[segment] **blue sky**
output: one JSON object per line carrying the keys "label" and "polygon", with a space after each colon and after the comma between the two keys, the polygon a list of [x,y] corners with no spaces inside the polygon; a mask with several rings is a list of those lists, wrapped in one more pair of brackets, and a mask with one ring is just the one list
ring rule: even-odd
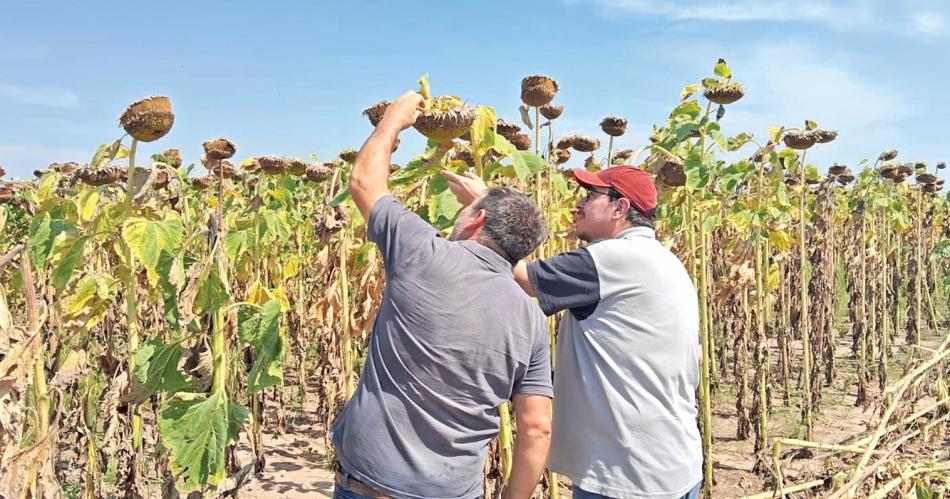
{"label": "blue sky", "polygon": [[[197,161],[204,139],[225,135],[238,145],[237,159],[265,153],[331,160],[343,147],[358,147],[372,129],[360,112],[367,105],[413,88],[419,75],[429,73],[434,94],[457,94],[471,103],[494,105],[500,116],[516,122],[521,77],[538,73],[554,76],[562,87],[556,101],[567,107],[554,132],[600,133],[599,119],[612,113],[630,119],[631,126],[618,147],[637,147],[646,143],[650,125],[665,120],[683,85],[707,76],[717,58],[725,58],[748,95],[729,109],[722,126],[729,132],[750,131],[764,140],[767,125],[800,125],[806,118],[840,132],[840,138],[808,154],[822,168],[836,161],[852,165],[892,147],[901,150],[900,159],[933,162],[950,159],[945,108],[950,79],[950,3],[901,0],[793,0],[716,2],[677,0],[558,0],[492,2],[106,2],[5,2],[0,29],[0,163],[14,176],[24,177],[53,161],[88,161],[97,146],[121,136],[116,120],[129,103],[149,95],[169,95],[177,112],[175,126],[164,139],[141,147],[146,154],[177,146],[189,161]],[[422,139],[410,130],[395,158],[400,163],[421,150]]]}

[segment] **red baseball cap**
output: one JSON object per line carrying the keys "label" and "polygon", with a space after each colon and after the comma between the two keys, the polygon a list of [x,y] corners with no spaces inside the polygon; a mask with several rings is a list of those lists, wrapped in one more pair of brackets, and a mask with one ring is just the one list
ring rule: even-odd
{"label": "red baseball cap", "polygon": [[582,187],[589,188],[593,187],[612,188],[630,201],[632,205],[644,214],[653,215],[657,202],[657,193],[653,178],[648,172],[630,165],[621,165],[610,167],[595,173],[582,168],[573,169],[574,177]]}

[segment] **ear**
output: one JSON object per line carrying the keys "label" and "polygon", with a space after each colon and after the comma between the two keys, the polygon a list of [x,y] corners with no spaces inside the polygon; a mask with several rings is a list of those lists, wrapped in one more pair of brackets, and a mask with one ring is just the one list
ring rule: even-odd
{"label": "ear", "polygon": [[628,211],[633,208],[629,200],[625,198],[618,199],[616,211],[613,213],[619,218],[626,218]]}
{"label": "ear", "polygon": [[474,229],[481,228],[484,224],[486,215],[485,210],[481,209],[482,210],[478,210],[473,214],[472,219],[468,226]]}

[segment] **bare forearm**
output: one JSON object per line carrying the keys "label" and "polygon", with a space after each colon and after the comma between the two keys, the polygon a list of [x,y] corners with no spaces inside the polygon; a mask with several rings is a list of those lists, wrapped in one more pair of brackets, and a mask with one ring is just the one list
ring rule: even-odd
{"label": "bare forearm", "polygon": [[530,296],[535,297],[536,293],[531,284],[527,269],[527,264],[523,261],[519,261],[514,268],[514,276],[516,281],[523,290]]}
{"label": "bare forearm", "polygon": [[545,468],[550,442],[550,433],[540,432],[532,435],[519,434],[516,439],[514,451],[514,460],[509,483],[504,492],[503,499],[526,499],[531,497]]}
{"label": "bare forearm", "polygon": [[390,171],[392,148],[399,133],[399,129],[386,123],[380,123],[361,148],[351,171],[349,181],[349,187],[350,193],[364,217],[368,218],[369,212],[377,200],[388,192],[388,179]]}

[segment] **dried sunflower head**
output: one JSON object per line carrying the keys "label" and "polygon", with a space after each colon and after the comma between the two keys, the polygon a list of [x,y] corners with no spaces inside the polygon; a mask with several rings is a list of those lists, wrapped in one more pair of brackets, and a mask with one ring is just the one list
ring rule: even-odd
{"label": "dried sunflower head", "polygon": [[723,105],[727,105],[736,102],[744,96],[744,91],[740,83],[724,82],[709,85],[702,94],[710,101],[716,104]]}
{"label": "dried sunflower head", "polygon": [[160,138],[169,132],[174,122],[174,114],[169,98],[162,96],[152,96],[134,103],[127,108],[120,118],[120,123],[124,130],[134,138],[142,142],[151,142]]}
{"label": "dried sunflower head", "polygon": [[558,139],[555,147],[558,149],[568,149],[573,148],[576,135],[565,135]]}
{"label": "dried sunflower head", "polygon": [[302,159],[291,157],[284,158],[286,165],[286,173],[293,175],[300,176],[304,175],[310,165],[310,164]]}
{"label": "dried sunflower head", "polygon": [[375,128],[382,119],[386,110],[390,104],[390,101],[383,100],[363,110],[362,114],[367,117]]}
{"label": "dried sunflower head", "polygon": [[621,136],[625,133],[627,125],[627,121],[626,119],[614,116],[608,116],[601,121],[600,126],[603,131],[608,135],[614,137]]}
{"label": "dried sunflower head", "polygon": [[549,103],[539,107],[540,113],[548,120],[552,120],[556,119],[562,115],[564,109],[563,106],[556,105]]}
{"label": "dried sunflower head", "polygon": [[422,112],[413,126],[424,136],[442,142],[454,140],[467,132],[474,121],[476,114],[473,108],[465,104],[455,96],[443,96],[432,100]]}
{"label": "dried sunflower head", "polygon": [[916,176],[916,182],[922,184],[934,184],[937,182],[937,178],[935,175],[928,173],[921,173]]}
{"label": "dried sunflower head", "polygon": [[206,190],[211,187],[215,184],[215,177],[209,175],[201,177],[191,179],[191,186],[194,190],[198,191],[202,191]]}
{"label": "dried sunflower head", "polygon": [[891,164],[882,165],[879,171],[880,176],[884,178],[892,178],[896,175],[900,174],[899,171],[899,167],[895,165]]}
{"label": "dried sunflower head", "polygon": [[179,149],[168,149],[160,154],[166,159],[168,165],[174,168],[180,167],[182,163],[182,158]]}
{"label": "dried sunflower head", "polygon": [[402,169],[402,166],[398,164],[394,163],[393,162],[390,166],[390,174],[396,173],[397,172]]}
{"label": "dried sunflower head", "polygon": [[573,146],[575,150],[582,152],[592,152],[600,148],[600,143],[599,139],[583,135],[575,135],[573,141]]}
{"label": "dried sunflower head", "polygon": [[839,175],[849,170],[848,166],[835,163],[833,166],[829,167],[829,174],[835,175]]}
{"label": "dried sunflower head", "polygon": [[311,165],[306,169],[305,176],[309,181],[317,183],[323,182],[330,178],[333,174],[333,169],[326,165]]}
{"label": "dried sunflower head", "polygon": [[565,163],[570,160],[571,155],[570,151],[565,149],[557,149],[553,151],[552,156],[554,159],[556,164],[560,165]]}
{"label": "dried sunflower head", "polygon": [[842,173],[844,174],[837,175],[836,179],[840,185],[845,185],[849,184],[855,180],[855,176],[850,173]]}
{"label": "dried sunflower head", "polygon": [[496,120],[496,132],[504,137],[510,141],[513,136],[521,132],[521,127],[513,123],[500,119]]}
{"label": "dried sunflower head", "polygon": [[614,153],[614,159],[618,159],[622,161],[625,161],[629,159],[634,155],[634,151],[631,149],[624,149]]}
{"label": "dried sunflower head", "polygon": [[257,163],[264,174],[269,175],[278,175],[282,174],[286,171],[288,166],[286,160],[283,158],[275,156],[263,156],[257,158]]}
{"label": "dried sunflower head", "polygon": [[891,161],[896,158],[898,154],[898,150],[894,149],[882,152],[877,160],[884,162],[885,161]]}
{"label": "dried sunflower head", "polygon": [[359,151],[355,149],[350,148],[346,148],[339,153],[339,158],[347,163],[354,163],[357,157]]}
{"label": "dried sunflower head", "polygon": [[0,168],[0,178],[4,177],[6,173],[5,167],[4,169],[1,165]]}
{"label": "dried sunflower head", "polygon": [[817,137],[812,131],[788,131],[783,136],[783,141],[787,147],[798,150],[804,150],[813,146],[817,142]]}
{"label": "dried sunflower head", "polygon": [[53,163],[49,165],[48,169],[57,172],[64,174],[69,174],[79,170],[82,166],[75,162],[69,162],[65,163]]}
{"label": "dried sunflower head", "polygon": [[558,86],[555,80],[547,76],[541,75],[525,76],[521,83],[521,98],[523,103],[532,107],[541,107],[551,102],[554,98],[558,90]]}
{"label": "dried sunflower head", "polygon": [[896,166],[897,170],[897,173],[906,177],[913,175],[914,171],[914,165],[910,163],[904,163]]}
{"label": "dried sunflower head", "polygon": [[[936,168],[939,169],[944,169],[948,166],[947,165],[946,163],[941,161],[941,162],[936,163]],[[2,171],[2,168],[0,168],[0,171]],[[0,173],[0,176],[2,176],[2,173]]]}
{"label": "dried sunflower head", "polygon": [[818,129],[811,132],[815,135],[817,143],[827,143],[832,141],[836,139],[838,134],[837,131],[821,129]]}
{"label": "dried sunflower head", "polygon": [[5,182],[0,182],[0,204],[7,204],[15,198],[16,191],[12,185]]}
{"label": "dried sunflower head", "polygon": [[511,137],[509,140],[518,150],[523,151],[528,151],[531,147],[531,138],[526,134],[522,133],[518,133]]}
{"label": "dried sunflower head", "polygon": [[79,180],[85,184],[93,186],[113,185],[121,182],[125,176],[126,170],[112,166],[98,168],[86,168],[82,169],[77,173]]}
{"label": "dried sunflower head", "polygon": [[664,156],[662,160],[662,166],[660,166],[657,176],[663,183],[669,186],[674,187],[685,186],[687,178],[681,161]]}
{"label": "dried sunflower head", "polygon": [[208,159],[213,160],[220,160],[227,159],[233,156],[236,151],[236,147],[232,142],[225,138],[219,138],[211,139],[203,143],[203,148]]}

